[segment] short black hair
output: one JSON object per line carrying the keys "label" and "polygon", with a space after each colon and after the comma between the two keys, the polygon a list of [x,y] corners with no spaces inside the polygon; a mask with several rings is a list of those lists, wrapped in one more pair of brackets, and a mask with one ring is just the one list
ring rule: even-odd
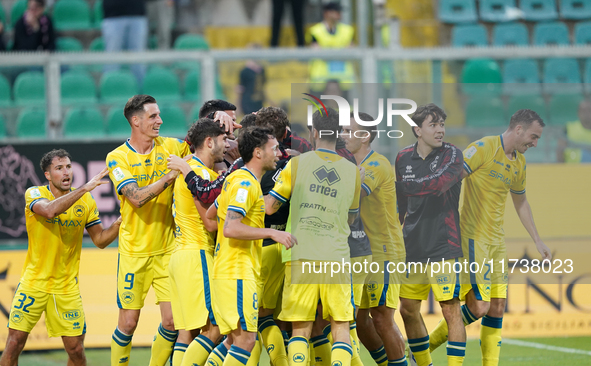
{"label": "short black hair", "polygon": [[71,161],[71,156],[66,150],[62,149],[54,149],[45,154],[41,159],[40,164],[41,169],[43,172],[47,172],[52,163],[52,162],[55,157],[62,158],[69,158]]}
{"label": "short black hair", "polygon": [[226,134],[224,130],[219,123],[215,122],[211,119],[207,118],[200,118],[189,128],[188,135],[188,139],[192,146],[197,150],[201,148],[203,144],[207,137],[217,138],[220,135]]}
{"label": "short black hair", "polygon": [[[426,120],[428,116],[432,117],[433,121],[437,121],[440,119],[446,120],[447,116],[445,112],[438,106],[433,103],[430,103],[425,105],[419,106],[411,118],[417,125],[420,129],[422,127],[422,123]],[[418,138],[418,136],[413,127],[412,130],[413,134]]]}
{"label": "short black hair", "polygon": [[37,3],[39,6],[44,7],[46,6],[46,1],[44,0],[30,0],[28,1],[33,1]]}
{"label": "short black hair", "polygon": [[[319,138],[323,139],[329,142],[335,142],[337,138],[338,132],[340,132],[341,128],[339,124],[339,115],[337,111],[331,108],[327,108],[326,112],[322,111],[316,111],[313,115],[312,122],[313,128],[319,131]],[[325,134],[324,137],[320,136],[320,131],[333,131],[333,134]]]}
{"label": "short black hair", "polygon": [[[375,130],[374,126],[367,126],[359,125],[360,129],[366,131],[370,134],[370,141],[369,139],[370,144],[372,143],[377,135],[377,131]],[[363,112],[359,112],[358,115],[359,119],[363,121],[375,121],[375,118],[368,114]],[[350,117],[354,119],[354,114],[352,111]],[[359,136],[362,137],[366,137],[364,136]]]}
{"label": "short black hair", "polygon": [[257,112],[255,124],[258,126],[269,126],[273,129],[275,138],[279,141],[283,139],[286,129],[289,125],[289,121],[286,113],[283,109],[276,107],[265,107]]}
{"label": "short black hair", "polygon": [[134,115],[139,112],[144,112],[144,104],[155,104],[157,103],[154,97],[147,95],[139,94],[141,95],[135,95],[128,100],[124,108],[124,115],[127,120],[131,125],[131,120]]}
{"label": "short black hair", "polygon": [[257,117],[255,114],[251,113],[246,115],[245,115],[241,121],[240,124],[241,125],[243,130],[244,130],[249,127],[254,126],[255,126],[255,122]]}
{"label": "short black hair", "polygon": [[233,104],[224,100],[217,99],[213,100],[209,100],[205,102],[202,106],[199,111],[199,118],[207,117],[210,113],[220,111],[231,110],[235,110],[238,108]]}
{"label": "short black hair", "polygon": [[274,138],[273,130],[271,128],[267,127],[252,126],[243,131],[240,135],[238,139],[238,143],[239,151],[244,163],[248,163],[252,159],[255,148],[262,148],[270,139]]}
{"label": "short black hair", "polygon": [[509,130],[514,129],[517,125],[521,125],[525,127],[525,129],[529,128],[533,122],[538,121],[541,127],[545,127],[545,124],[542,119],[535,111],[528,109],[521,109],[514,113],[511,117],[509,125]]}

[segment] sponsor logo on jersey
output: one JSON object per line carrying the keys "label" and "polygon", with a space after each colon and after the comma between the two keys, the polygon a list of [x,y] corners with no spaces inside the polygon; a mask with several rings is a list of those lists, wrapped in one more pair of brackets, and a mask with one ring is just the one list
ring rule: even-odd
{"label": "sponsor logo on jersey", "polygon": [[330,223],[324,222],[319,218],[314,216],[310,216],[306,217],[300,218],[299,223],[303,225],[310,226],[318,229],[327,230],[332,230],[334,227],[334,225]]}
{"label": "sponsor logo on jersey", "polygon": [[328,169],[324,166],[322,166],[319,168],[313,173],[319,183],[325,183],[325,182],[330,186],[340,181],[340,177],[337,172],[335,168]]}
{"label": "sponsor logo on jersey", "polygon": [[157,165],[161,165],[165,163],[166,161],[164,154],[160,153],[157,153],[156,156],[156,163]]}
{"label": "sponsor logo on jersey", "polygon": [[74,212],[75,216],[80,217],[84,216],[85,210],[84,206],[80,205],[76,205],[74,208]]}
{"label": "sponsor logo on jersey", "polygon": [[77,319],[81,316],[81,312],[78,310],[71,310],[63,313],[62,316],[64,320],[73,320]]}

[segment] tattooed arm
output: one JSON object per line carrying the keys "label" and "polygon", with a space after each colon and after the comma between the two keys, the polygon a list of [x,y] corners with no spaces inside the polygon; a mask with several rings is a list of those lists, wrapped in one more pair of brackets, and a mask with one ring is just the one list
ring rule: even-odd
{"label": "tattooed arm", "polygon": [[172,185],[178,175],[178,171],[171,171],[155,182],[145,187],[139,187],[137,183],[133,182],[124,186],[121,190],[121,194],[125,196],[135,207],[139,208],[141,207],[164,191],[168,186]]}
{"label": "tattooed arm", "polygon": [[271,215],[275,213],[281,207],[283,203],[274,197],[270,195],[266,195],[264,196],[265,206],[265,210],[267,215]]}
{"label": "tattooed arm", "polygon": [[240,221],[245,217],[241,214],[234,211],[228,211],[224,222],[223,235],[227,238],[232,238],[242,240],[254,240],[270,238],[274,241],[282,244],[288,249],[298,243],[294,236],[287,232],[266,228],[257,228],[249,226]]}

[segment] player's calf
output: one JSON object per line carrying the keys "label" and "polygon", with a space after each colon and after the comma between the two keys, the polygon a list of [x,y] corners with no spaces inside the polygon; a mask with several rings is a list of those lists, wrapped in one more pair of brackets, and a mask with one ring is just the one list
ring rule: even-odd
{"label": "player's calf", "polygon": [[9,332],[5,348],[0,358],[0,366],[16,366],[18,363],[18,358],[22,351],[26,343],[29,333],[9,328]]}

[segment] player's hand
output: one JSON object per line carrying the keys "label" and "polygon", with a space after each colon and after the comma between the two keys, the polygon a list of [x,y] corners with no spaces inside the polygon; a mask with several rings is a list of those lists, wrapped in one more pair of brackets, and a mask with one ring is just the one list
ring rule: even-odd
{"label": "player's hand", "polygon": [[364,183],[365,175],[365,168],[361,166],[359,166],[360,180],[362,185]]}
{"label": "player's hand", "polygon": [[296,237],[291,234],[291,233],[283,231],[276,230],[271,238],[272,240],[285,246],[286,250],[291,248],[295,245],[297,245],[297,241]]}
{"label": "player's hand", "polygon": [[220,122],[220,126],[224,128],[225,132],[229,133],[233,133],[234,129],[241,128],[242,126],[234,121],[231,116],[230,116],[226,113],[223,111],[217,111],[214,115],[214,121]]}
{"label": "player's hand", "polygon": [[115,225],[120,225],[122,222],[122,218],[120,215],[117,220],[112,224]]}
{"label": "player's hand", "polygon": [[188,156],[184,158],[180,158],[180,157],[173,154],[171,154],[167,159],[168,163],[167,167],[172,171],[181,172],[185,177],[187,173],[191,171],[191,169],[187,161],[190,160],[193,155],[188,155]]}
{"label": "player's hand", "polygon": [[545,244],[545,243],[540,240],[537,244],[536,242],[536,247],[538,251],[541,255],[543,260],[547,259],[550,260],[552,259],[552,255],[550,250]]}
{"label": "player's hand", "polygon": [[109,171],[107,167],[105,167],[101,172],[94,176],[90,181],[85,184],[86,190],[91,191],[100,185],[107,184],[110,182],[102,179],[103,178],[107,175],[108,175]]}
{"label": "player's hand", "polygon": [[230,147],[230,148],[226,150],[225,159],[228,161],[233,162],[241,156],[238,148],[238,144],[236,140],[227,139],[226,141]]}

